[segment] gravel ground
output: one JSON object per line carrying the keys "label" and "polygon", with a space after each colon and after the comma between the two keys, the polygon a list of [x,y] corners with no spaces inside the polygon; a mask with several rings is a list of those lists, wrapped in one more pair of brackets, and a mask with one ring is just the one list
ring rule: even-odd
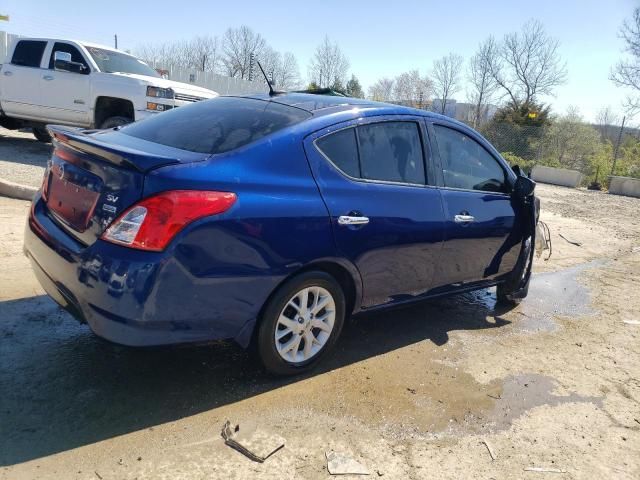
{"label": "gravel ground", "polygon": [[[537,260],[529,297],[513,310],[496,306],[494,290],[476,292],[355,318],[346,325],[335,355],[318,370],[301,378],[277,379],[266,376],[245,352],[231,344],[134,349],[104,343],[53,304],[42,292],[20,248],[29,203],[0,197],[0,430],[0,479],[174,479],[213,478],[328,479],[325,451],[346,452],[370,468],[372,478],[417,480],[425,478],[542,479],[640,479],[640,327],[633,322],[640,320],[640,200],[541,185],[542,218],[551,228],[555,251],[549,261]],[[227,418],[244,426],[256,424],[285,438],[286,447],[260,465],[224,445],[219,431]]]}
{"label": "gravel ground", "polygon": [[0,127],[0,178],[23,185],[38,187],[41,183],[44,171],[51,149],[51,145],[42,143],[37,141],[30,131],[17,131],[7,130]]}

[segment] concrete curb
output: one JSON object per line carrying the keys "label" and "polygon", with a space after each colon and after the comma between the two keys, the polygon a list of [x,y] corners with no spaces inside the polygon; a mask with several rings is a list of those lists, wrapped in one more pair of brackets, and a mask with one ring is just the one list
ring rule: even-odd
{"label": "concrete curb", "polygon": [[27,186],[19,184],[0,178],[0,195],[4,196],[18,199],[31,201],[38,189],[37,187]]}

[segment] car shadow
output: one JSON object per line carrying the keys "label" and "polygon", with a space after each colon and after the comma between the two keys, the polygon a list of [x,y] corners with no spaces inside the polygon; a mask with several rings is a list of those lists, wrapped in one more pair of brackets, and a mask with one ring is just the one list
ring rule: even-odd
{"label": "car shadow", "polygon": [[51,154],[52,145],[49,143],[43,143],[36,140],[29,130],[12,131],[0,127],[0,160],[9,162],[42,167],[46,167],[47,161]]}
{"label": "car shadow", "polygon": [[486,290],[379,312],[358,315],[346,324],[335,355],[325,361],[320,368],[308,374],[291,378],[275,378],[267,375],[250,355],[232,342],[216,342],[205,345],[136,349],[111,344],[93,335],[85,324],[81,326],[44,296],[0,303],[0,420],[3,432],[0,438],[0,466],[6,466],[39,458],[220,407],[419,342],[430,341],[439,346],[446,344],[451,331],[499,328],[511,323],[500,316],[507,311],[496,308],[494,294]]}

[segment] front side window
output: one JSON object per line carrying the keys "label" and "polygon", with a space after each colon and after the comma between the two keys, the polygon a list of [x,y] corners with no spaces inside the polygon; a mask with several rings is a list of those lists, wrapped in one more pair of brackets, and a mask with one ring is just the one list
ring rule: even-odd
{"label": "front side window", "polygon": [[46,41],[24,40],[20,40],[17,44],[13,54],[11,62],[13,65],[31,67],[40,67],[42,57],[47,43]]}
{"label": "front side window", "polygon": [[49,69],[54,69],[55,52],[63,52],[71,54],[71,62],[81,63],[86,68],[81,72],[88,75],[89,71],[89,68],[86,61],[82,55],[76,47],[72,45],[64,43],[55,43],[51,53],[49,64]]}
{"label": "front side window", "polygon": [[352,177],[365,179],[425,185],[425,178],[424,161],[419,127],[417,123],[408,121],[400,122],[390,121],[370,124],[344,129],[321,138],[315,143],[321,152],[330,159],[335,166],[346,174]]}
{"label": "front side window", "polygon": [[444,183],[445,187],[492,192],[507,192],[505,171],[495,158],[484,149],[479,143],[463,133],[454,129],[438,125],[434,126],[437,144],[441,159]]}

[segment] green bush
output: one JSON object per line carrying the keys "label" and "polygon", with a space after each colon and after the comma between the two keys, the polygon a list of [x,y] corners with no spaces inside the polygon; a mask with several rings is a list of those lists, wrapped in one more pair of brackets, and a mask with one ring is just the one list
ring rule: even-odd
{"label": "green bush", "polygon": [[532,160],[526,160],[518,156],[511,152],[501,152],[502,157],[508,162],[511,167],[518,165],[521,169],[530,174],[531,170],[536,162]]}

